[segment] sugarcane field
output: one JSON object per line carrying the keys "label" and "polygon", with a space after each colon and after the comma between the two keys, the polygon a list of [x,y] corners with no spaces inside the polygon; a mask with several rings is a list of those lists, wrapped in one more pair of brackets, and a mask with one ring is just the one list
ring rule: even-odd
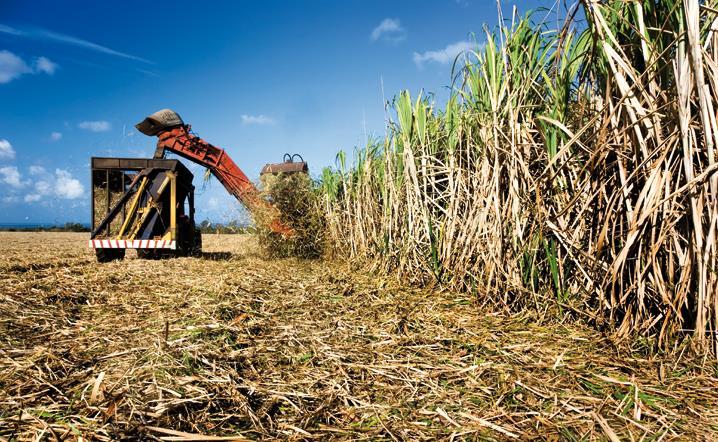
{"label": "sugarcane field", "polygon": [[718,432],[718,0],[317,1],[119,2],[6,0],[0,12],[0,441],[362,441],[715,441]]}

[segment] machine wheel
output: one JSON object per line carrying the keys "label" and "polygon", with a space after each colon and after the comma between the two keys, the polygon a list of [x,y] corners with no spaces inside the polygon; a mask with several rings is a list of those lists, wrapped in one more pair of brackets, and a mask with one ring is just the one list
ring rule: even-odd
{"label": "machine wheel", "polygon": [[117,249],[99,248],[95,249],[96,253],[97,262],[102,263],[106,263],[117,260],[123,260],[125,256],[125,249]]}
{"label": "machine wheel", "polygon": [[202,236],[200,228],[194,228],[194,238],[192,250],[190,252],[190,256],[202,256]]}
{"label": "machine wheel", "polygon": [[177,244],[176,256],[180,256],[184,257],[189,256],[201,256],[202,244],[201,230],[197,228],[187,220],[179,225],[179,236]]}

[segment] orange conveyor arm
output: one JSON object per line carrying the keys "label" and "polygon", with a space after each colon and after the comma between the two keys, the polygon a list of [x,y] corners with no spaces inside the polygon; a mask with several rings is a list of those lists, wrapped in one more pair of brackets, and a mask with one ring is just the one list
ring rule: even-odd
{"label": "orange conveyor arm", "polygon": [[248,210],[254,214],[256,222],[266,222],[268,226],[273,232],[288,236],[293,235],[294,231],[279,220],[279,211],[268,202],[261,197],[258,190],[242,171],[226,153],[223,149],[216,147],[190,132],[188,125],[180,125],[157,133],[158,140],[156,156],[162,156],[164,151],[170,151],[209,169],[214,176],[219,180],[229,193],[235,196]]}

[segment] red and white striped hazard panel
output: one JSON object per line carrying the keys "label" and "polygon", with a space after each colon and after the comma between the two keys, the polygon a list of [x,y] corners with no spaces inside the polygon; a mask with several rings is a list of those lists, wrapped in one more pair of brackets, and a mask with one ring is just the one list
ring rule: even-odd
{"label": "red and white striped hazard panel", "polygon": [[89,242],[89,248],[121,248],[144,249],[169,249],[176,250],[176,241],[172,240],[128,240],[106,239],[91,239]]}

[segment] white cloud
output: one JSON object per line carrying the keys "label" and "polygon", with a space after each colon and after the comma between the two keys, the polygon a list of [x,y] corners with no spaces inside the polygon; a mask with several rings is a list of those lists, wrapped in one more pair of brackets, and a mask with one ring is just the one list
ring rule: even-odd
{"label": "white cloud", "polygon": [[4,183],[12,187],[19,188],[25,184],[21,180],[21,175],[17,168],[13,166],[8,166],[0,168],[0,180]]}
{"label": "white cloud", "polygon": [[370,35],[370,41],[376,41],[380,39],[394,43],[402,41],[406,38],[406,30],[401,25],[400,20],[397,19],[385,18],[380,24],[373,29]]}
{"label": "white cloud", "polygon": [[74,178],[70,172],[60,169],[55,169],[55,175],[56,181],[54,190],[56,195],[61,198],[68,199],[75,199],[81,197],[85,191],[80,181]]}
{"label": "white cloud", "polygon": [[0,53],[0,84],[8,83],[13,80],[27,73],[32,73],[32,69],[18,56],[6,50],[2,50]]}
{"label": "white cloud", "polygon": [[[0,50],[0,84],[8,83],[13,80],[25,74],[32,74],[43,73],[52,75],[58,67],[58,65],[45,57],[40,57],[35,61],[34,68],[29,66],[23,59],[11,52],[6,50]],[[0,24],[0,32],[2,32],[2,28]]]}
{"label": "white cloud", "polygon": [[21,30],[0,24],[0,33],[4,33],[16,36],[37,40],[41,40],[52,41],[64,44],[80,47],[94,51],[114,56],[138,61],[150,64],[155,64],[146,59],[125,53],[76,37],[40,28],[28,29]]}
{"label": "white cloud", "polygon": [[52,132],[50,135],[50,141],[58,141],[62,139],[63,134],[60,132]]}
{"label": "white cloud", "polygon": [[5,25],[0,24],[0,32],[19,36],[23,35],[24,34],[20,31]]}
{"label": "white cloud", "polygon": [[4,139],[0,139],[0,159],[14,159],[16,154],[16,153],[11,144],[8,140]]}
{"label": "white cloud", "polygon": [[39,176],[33,187],[33,191],[27,194],[23,198],[25,202],[30,203],[36,202],[41,200],[45,197],[52,197],[62,199],[76,199],[84,196],[84,188],[81,182],[72,176],[69,171],[62,169],[55,169],[54,174],[50,174],[42,166],[30,166],[30,174],[34,176]]}
{"label": "white cloud", "polygon": [[476,48],[476,45],[468,41],[461,41],[447,45],[444,49],[420,53],[416,52],[413,55],[413,61],[420,69],[427,62],[434,62],[442,64],[446,64],[454,61],[458,55],[468,50]]}
{"label": "white cloud", "polygon": [[245,115],[241,115],[242,124],[249,125],[271,125],[275,124],[275,120],[269,117],[262,115],[249,115],[243,114]]}
{"label": "white cloud", "polygon": [[58,65],[47,58],[40,56],[35,62],[35,72],[42,72],[52,76],[57,69]]}
{"label": "white cloud", "polygon": [[79,128],[93,132],[100,132],[109,131],[111,128],[111,123],[107,121],[101,120],[99,121],[84,121],[79,123],[78,126]]}
{"label": "white cloud", "polygon": [[37,166],[33,165],[34,166],[30,166],[29,171],[30,174],[33,175],[41,175],[46,174],[46,172],[45,168],[41,166]]}
{"label": "white cloud", "polygon": [[36,192],[41,195],[48,195],[52,193],[52,184],[46,180],[51,180],[53,176],[49,176],[41,180],[36,182],[34,186]]}
{"label": "white cloud", "polygon": [[[56,168],[53,173],[48,171],[42,166],[33,165],[28,168],[30,179],[24,180],[20,171],[14,166],[0,167],[0,182],[6,185],[7,194],[1,198],[3,203],[17,203],[21,199],[27,203],[39,202],[43,204],[49,203],[48,199],[76,200],[84,196],[85,192],[84,185],[67,170]],[[24,193],[21,189],[27,189]]]}

